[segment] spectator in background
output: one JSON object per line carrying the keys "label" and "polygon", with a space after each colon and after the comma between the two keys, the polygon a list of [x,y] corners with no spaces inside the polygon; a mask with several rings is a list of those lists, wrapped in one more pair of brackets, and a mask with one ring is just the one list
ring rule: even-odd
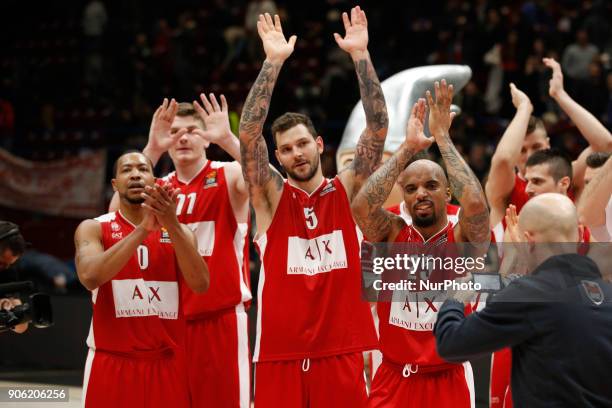
{"label": "spectator in background", "polygon": [[92,41],[98,45],[101,37],[103,36],[108,19],[106,8],[103,2],[99,0],[92,0],[86,6],[83,13],[82,23],[83,33],[85,36],[87,41]]}
{"label": "spectator in background", "polygon": [[255,35],[257,27],[256,25],[259,17],[259,15],[265,15],[265,13],[272,15],[278,14],[277,6],[273,0],[251,0],[248,5],[245,14],[245,21],[244,25],[246,32],[247,48],[248,56],[252,59],[256,60],[260,58],[259,38]]}
{"label": "spectator in background", "polygon": [[576,37],[576,42],[568,46],[563,54],[562,61],[563,68],[571,80],[578,81],[589,79],[589,65],[593,60],[598,55],[599,51],[597,47],[589,42],[588,35],[585,29],[577,30]]}

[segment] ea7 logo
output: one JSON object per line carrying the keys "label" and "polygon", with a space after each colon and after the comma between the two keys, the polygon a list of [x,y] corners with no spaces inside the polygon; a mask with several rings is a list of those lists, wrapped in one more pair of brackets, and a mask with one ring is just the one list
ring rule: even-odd
{"label": "ea7 logo", "polygon": [[312,275],[320,273],[329,272],[335,269],[347,268],[347,260],[342,231],[336,230],[329,234],[325,234],[311,239],[306,239],[298,237],[289,237],[288,245],[287,264],[287,274],[301,274]]}

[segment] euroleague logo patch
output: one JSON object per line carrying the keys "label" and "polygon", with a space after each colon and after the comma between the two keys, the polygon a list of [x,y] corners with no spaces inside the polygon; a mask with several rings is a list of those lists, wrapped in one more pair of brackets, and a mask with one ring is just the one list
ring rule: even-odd
{"label": "euroleague logo patch", "polygon": [[582,279],[581,284],[586,294],[590,301],[599,306],[603,303],[604,299],[604,295],[603,291],[598,283],[593,281],[583,280]]}
{"label": "euroleague logo patch", "polygon": [[211,187],[215,187],[218,185],[217,182],[217,172],[218,171],[214,170],[206,174],[206,179],[204,185],[204,189],[210,188]]}
{"label": "euroleague logo patch", "polygon": [[171,243],[171,242],[168,231],[163,227],[162,226],[161,231],[160,243]]}

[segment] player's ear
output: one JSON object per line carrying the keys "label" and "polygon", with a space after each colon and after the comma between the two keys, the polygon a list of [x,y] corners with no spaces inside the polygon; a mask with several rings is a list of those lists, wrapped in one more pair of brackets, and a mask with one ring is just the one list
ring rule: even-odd
{"label": "player's ear", "polygon": [[116,185],[116,179],[114,178],[112,179],[111,180],[111,184],[113,188],[113,191],[116,192],[118,191]]}
{"label": "player's ear", "polygon": [[449,203],[451,202],[452,198],[452,194],[450,188],[451,187],[447,187],[446,192],[446,202]]}
{"label": "player's ear", "polygon": [[559,182],[558,182],[562,189],[566,192],[569,190],[571,183],[571,181],[569,177],[565,176],[560,179]]}
{"label": "player's ear", "polygon": [[280,159],[280,154],[278,150],[279,149],[275,149],[274,154],[275,152],[275,156],[280,166],[282,167],[282,163]]}
{"label": "player's ear", "polygon": [[324,144],[323,140],[321,136],[317,136],[315,139],[315,141],[317,145],[319,154],[323,153],[324,149]]}

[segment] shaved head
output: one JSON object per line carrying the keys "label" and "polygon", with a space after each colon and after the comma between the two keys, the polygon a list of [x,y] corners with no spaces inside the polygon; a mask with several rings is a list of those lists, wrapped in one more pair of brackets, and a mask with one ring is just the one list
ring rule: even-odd
{"label": "shaved head", "polygon": [[434,161],[426,159],[420,159],[412,162],[408,165],[404,171],[400,174],[399,178],[400,184],[405,181],[407,177],[416,173],[421,173],[426,172],[431,174],[437,179],[444,182],[447,187],[448,185],[448,181],[445,173],[443,169],[439,164]]}
{"label": "shaved head", "polygon": [[576,208],[572,201],[567,196],[557,193],[543,193],[529,200],[522,209],[519,216],[519,225],[521,229],[534,237],[534,241],[543,243],[564,242],[579,242],[578,229],[578,218]]}

